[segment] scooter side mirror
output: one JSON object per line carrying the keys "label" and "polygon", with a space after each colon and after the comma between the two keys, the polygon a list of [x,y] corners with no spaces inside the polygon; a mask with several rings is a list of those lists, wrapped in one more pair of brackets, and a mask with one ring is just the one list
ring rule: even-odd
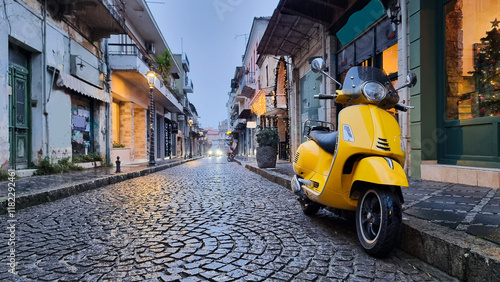
{"label": "scooter side mirror", "polygon": [[406,85],[411,88],[415,86],[417,82],[417,75],[414,73],[409,73],[407,76],[406,81]]}
{"label": "scooter side mirror", "polygon": [[397,91],[403,88],[410,87],[410,88],[415,86],[417,82],[417,75],[414,73],[409,73],[406,78],[406,83],[400,87],[395,90]]}
{"label": "scooter side mirror", "polygon": [[326,69],[326,65],[325,61],[321,58],[315,58],[311,63],[311,70],[315,73],[319,73],[325,70]]}
{"label": "scooter side mirror", "polygon": [[341,89],[342,85],[342,84],[336,80],[331,76],[327,73],[324,71],[327,69],[325,61],[321,58],[315,58],[311,63],[311,70],[315,73],[321,73],[329,78],[338,84]]}

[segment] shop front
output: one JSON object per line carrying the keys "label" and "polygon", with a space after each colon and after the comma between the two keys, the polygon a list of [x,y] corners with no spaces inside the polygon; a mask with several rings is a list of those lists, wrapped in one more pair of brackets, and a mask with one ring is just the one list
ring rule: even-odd
{"label": "shop front", "polygon": [[444,30],[441,31],[443,40],[441,53],[443,54],[441,64],[445,66],[440,74],[443,78],[443,84],[438,85],[438,121],[444,137],[442,142],[438,143],[438,163],[445,164],[500,168],[500,133],[499,129],[500,115],[500,25],[500,2],[493,0],[454,0],[444,2],[438,11],[444,15]]}

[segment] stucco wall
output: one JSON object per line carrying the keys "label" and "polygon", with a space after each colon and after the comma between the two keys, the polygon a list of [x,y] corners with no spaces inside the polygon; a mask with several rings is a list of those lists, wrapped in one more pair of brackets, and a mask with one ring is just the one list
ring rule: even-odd
{"label": "stucco wall", "polygon": [[436,40],[436,21],[435,17],[436,5],[435,1],[427,0],[409,2],[409,63],[410,71],[416,73],[420,81],[416,87],[410,89],[410,104],[416,107],[410,113],[411,147],[411,171],[413,177],[421,177],[421,172],[420,165],[424,160],[437,160],[437,145],[436,138],[437,134],[436,115]]}

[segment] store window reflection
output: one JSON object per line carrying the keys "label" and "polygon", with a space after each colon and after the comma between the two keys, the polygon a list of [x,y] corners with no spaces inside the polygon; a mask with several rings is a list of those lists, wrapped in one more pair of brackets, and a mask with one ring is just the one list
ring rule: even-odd
{"label": "store window reflection", "polygon": [[500,24],[500,0],[455,0],[450,2],[445,6],[446,12],[446,41],[445,46],[446,58],[446,82],[447,112],[446,116],[448,120],[477,118],[491,116],[500,116],[500,34],[499,30]]}

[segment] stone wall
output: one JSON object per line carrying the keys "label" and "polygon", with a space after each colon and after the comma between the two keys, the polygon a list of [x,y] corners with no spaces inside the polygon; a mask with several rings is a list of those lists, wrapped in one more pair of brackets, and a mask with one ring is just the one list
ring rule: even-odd
{"label": "stone wall", "polygon": [[137,106],[134,110],[134,159],[147,159],[147,126],[146,109],[138,107]]}

